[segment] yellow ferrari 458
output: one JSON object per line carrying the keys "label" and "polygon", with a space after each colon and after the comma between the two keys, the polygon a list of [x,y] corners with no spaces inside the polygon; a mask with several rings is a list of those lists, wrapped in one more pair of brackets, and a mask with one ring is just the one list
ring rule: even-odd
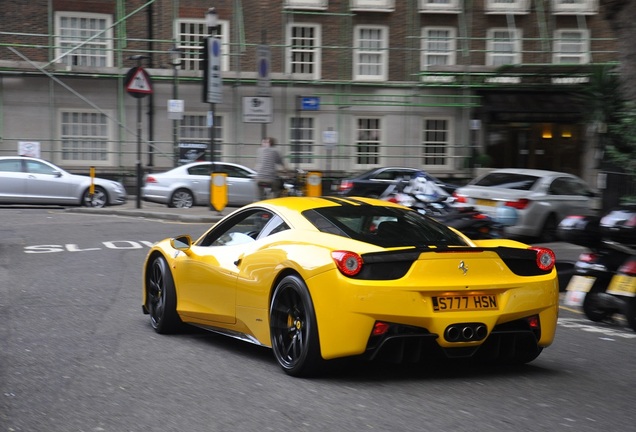
{"label": "yellow ferrari 458", "polygon": [[404,206],[369,198],[291,197],[258,202],[242,207],[222,219],[196,240],[185,234],[156,243],[148,253],[143,269],[143,309],[157,333],[173,333],[186,323],[271,348],[282,369],[293,377],[317,374],[328,360],[349,357],[398,361],[417,361],[437,356],[453,358],[466,357],[520,364],[532,361],[554,340],[558,311],[558,285],[553,251],[503,239],[473,241],[449,227]]}

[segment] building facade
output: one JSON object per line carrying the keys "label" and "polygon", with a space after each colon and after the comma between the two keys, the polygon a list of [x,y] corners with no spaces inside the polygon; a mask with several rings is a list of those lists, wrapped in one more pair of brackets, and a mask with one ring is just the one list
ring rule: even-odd
{"label": "building facade", "polygon": [[[253,166],[261,137],[277,137],[288,165],[338,176],[383,165],[420,167],[441,178],[458,180],[473,177],[476,167],[526,167],[569,171],[591,180],[599,129],[586,123],[585,108],[577,97],[597,68],[616,62],[616,39],[594,0],[35,0],[3,0],[0,21],[0,155],[17,154],[25,148],[38,148],[40,156],[72,171],[86,171],[93,165],[99,174],[130,175],[139,159],[146,171],[160,171],[185,161],[190,155]],[[136,66],[147,72],[151,94],[134,82]],[[210,8],[214,8],[216,22],[205,21]]]}

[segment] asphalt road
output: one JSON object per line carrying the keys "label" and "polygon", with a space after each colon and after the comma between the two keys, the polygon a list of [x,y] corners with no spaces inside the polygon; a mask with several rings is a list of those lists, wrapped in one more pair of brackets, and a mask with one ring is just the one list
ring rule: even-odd
{"label": "asphalt road", "polygon": [[[458,363],[403,367],[378,364],[357,364],[320,378],[308,380],[288,377],[279,368],[269,350],[195,329],[175,336],[157,336],[141,311],[141,266],[150,243],[179,233],[201,234],[210,223],[188,223],[136,214],[78,213],[55,209],[0,208],[0,431],[229,431],[555,431],[625,431],[634,429],[633,408],[636,401],[636,334],[620,323],[599,325],[588,321],[577,311],[562,307],[556,342],[530,365],[513,368],[487,368]],[[554,244],[557,253],[579,253],[568,244]]]}

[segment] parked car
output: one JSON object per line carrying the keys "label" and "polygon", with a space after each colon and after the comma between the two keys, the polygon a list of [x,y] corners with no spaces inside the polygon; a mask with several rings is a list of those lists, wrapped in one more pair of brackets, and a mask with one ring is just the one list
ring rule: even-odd
{"label": "parked car", "polygon": [[188,208],[194,205],[210,205],[210,172],[222,172],[227,174],[228,206],[239,206],[248,204],[258,200],[258,189],[255,178],[257,172],[252,169],[238,164],[221,162],[195,162],[176,167],[166,172],[147,174],[144,178],[144,184],[142,188],[142,200],[169,205],[169,207]]}
{"label": "parked car", "polygon": [[348,357],[409,363],[434,357],[470,358],[516,364],[529,363],[554,341],[559,303],[554,251],[504,239],[472,240],[433,219],[398,204],[362,197],[355,206],[345,197],[286,197],[257,202],[232,212],[195,240],[186,234],[154,243],[143,265],[142,307],[155,331],[161,334],[178,332],[185,323],[270,348],[281,368],[293,377],[318,374],[326,361]]}
{"label": "parked car", "polygon": [[582,179],[571,174],[544,170],[524,169],[498,169],[483,175],[469,182],[466,186],[458,188],[454,194],[458,202],[472,205],[482,212],[494,216],[499,206],[509,206],[518,210],[518,219],[516,224],[505,228],[505,235],[512,237],[527,237],[546,242],[557,240],[557,226],[562,219],[570,215],[589,215],[594,213],[594,202],[597,195]]}
{"label": "parked car", "polygon": [[72,174],[50,162],[37,158],[18,156],[1,156],[0,161],[0,204],[77,205],[83,205],[95,207],[125,204],[127,196],[124,186],[118,182],[101,178],[93,178],[94,194],[90,195],[91,178],[87,176]]}
{"label": "parked car", "polygon": [[341,180],[338,189],[338,194],[344,196],[360,196],[378,198],[393,183],[397,180],[409,180],[417,176],[423,177],[428,181],[432,182],[444,189],[447,193],[452,194],[458,186],[444,182],[419,169],[403,167],[382,167],[380,168],[375,168],[350,178]]}

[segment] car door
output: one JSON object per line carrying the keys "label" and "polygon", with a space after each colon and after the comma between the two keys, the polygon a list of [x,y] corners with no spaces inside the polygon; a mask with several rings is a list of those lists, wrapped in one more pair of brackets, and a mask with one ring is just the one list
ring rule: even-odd
{"label": "car door", "polygon": [[58,204],[74,204],[79,202],[79,197],[76,192],[77,186],[75,178],[60,170],[56,167],[37,160],[25,160],[25,166],[27,174],[26,188],[26,192],[25,196],[28,197],[29,202],[47,204],[45,203]]}
{"label": "car door", "polygon": [[251,172],[240,167],[229,165],[221,165],[220,169],[227,174],[228,200],[228,204],[237,206],[251,203],[257,200],[257,185],[253,175]]}
{"label": "car door", "polygon": [[16,158],[12,159],[6,159],[0,160],[0,202],[9,203],[18,203],[25,202],[26,192],[26,182],[28,174],[23,171],[23,160]]}
{"label": "car door", "polygon": [[236,322],[236,288],[239,269],[237,264],[248,249],[254,246],[256,236],[271,217],[271,213],[260,210],[251,209],[241,212],[213,229],[199,242],[191,246],[191,253],[180,255],[173,271],[177,288],[178,306],[180,313],[200,323],[216,323],[232,324]]}
{"label": "car door", "polygon": [[187,171],[187,177],[183,180],[189,189],[193,192],[196,204],[208,204],[210,201],[210,182],[211,178],[210,176],[212,163],[201,163],[189,167]]}
{"label": "car door", "polygon": [[551,204],[554,208],[561,219],[569,215],[581,214],[584,215],[590,214],[592,205],[591,201],[594,195],[592,191],[588,188],[586,184],[574,178],[564,176],[555,178],[552,182],[549,188],[549,192]]}

